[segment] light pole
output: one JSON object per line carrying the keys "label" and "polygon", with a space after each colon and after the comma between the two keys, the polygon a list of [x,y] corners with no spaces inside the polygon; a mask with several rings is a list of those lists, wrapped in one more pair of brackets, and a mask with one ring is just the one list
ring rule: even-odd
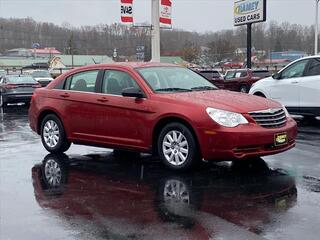
{"label": "light pole", "polygon": [[151,6],[152,14],[152,29],[151,33],[152,41],[152,47],[151,53],[152,51],[152,56],[151,61],[154,62],[160,62],[160,21],[159,23],[160,16],[159,11],[160,7],[159,4],[159,0],[151,0],[152,2]]}
{"label": "light pole", "polygon": [[315,55],[319,54],[318,53],[318,10],[319,0],[316,0],[316,9],[315,24]]}

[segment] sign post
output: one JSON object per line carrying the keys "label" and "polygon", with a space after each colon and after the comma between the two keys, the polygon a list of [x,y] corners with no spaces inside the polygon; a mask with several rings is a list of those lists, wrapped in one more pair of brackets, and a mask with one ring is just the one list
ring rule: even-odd
{"label": "sign post", "polygon": [[151,53],[152,54],[151,61],[154,62],[160,62],[160,21],[159,23],[160,15],[160,5],[159,0],[151,0],[152,2],[151,6],[152,16],[152,20],[151,47],[152,48]]}
{"label": "sign post", "polygon": [[248,25],[247,26],[247,68],[251,68],[252,66],[251,57],[252,59],[252,25],[253,23],[262,22],[266,21],[266,0],[235,0],[234,5],[234,26]]}
{"label": "sign post", "polygon": [[252,23],[248,23],[247,26],[247,68],[251,68],[252,66]]}

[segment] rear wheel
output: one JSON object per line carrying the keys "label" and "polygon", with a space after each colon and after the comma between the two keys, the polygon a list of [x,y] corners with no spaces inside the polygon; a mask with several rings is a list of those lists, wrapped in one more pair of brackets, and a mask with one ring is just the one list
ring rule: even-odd
{"label": "rear wheel", "polygon": [[178,170],[186,170],[191,168],[198,160],[199,155],[195,138],[190,130],[184,125],[180,123],[170,123],[163,128],[159,136],[158,141],[158,150],[160,158],[165,165],[171,169]]}
{"label": "rear wheel", "polygon": [[62,124],[60,120],[57,116],[53,114],[49,114],[42,120],[41,129],[41,139],[44,147],[50,152],[55,153],[64,152],[68,150],[71,144],[66,138],[66,136],[65,131]]}
{"label": "rear wheel", "polygon": [[244,93],[248,93],[248,87],[246,85],[242,85],[239,90],[240,90],[240,92]]}

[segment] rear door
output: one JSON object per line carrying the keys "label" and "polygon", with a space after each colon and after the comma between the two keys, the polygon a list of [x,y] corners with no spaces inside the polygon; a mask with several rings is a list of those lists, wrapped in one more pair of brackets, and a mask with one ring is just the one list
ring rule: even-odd
{"label": "rear door", "polygon": [[99,113],[99,109],[97,106],[97,97],[96,93],[97,85],[97,81],[99,74],[99,69],[94,69],[76,73],[70,76],[65,80],[64,89],[59,91],[60,107],[59,105],[60,111],[64,114],[63,118],[66,123],[66,128],[67,128],[71,138],[78,140],[94,140],[95,128],[95,121],[96,117]]}
{"label": "rear door", "polygon": [[100,117],[99,121],[96,125],[100,140],[111,145],[146,149],[150,146],[146,145],[150,140],[150,131],[146,125],[146,124],[151,113],[147,97],[140,99],[129,97],[123,97],[121,93],[125,88],[132,87],[139,88],[143,93],[143,89],[138,84],[133,75],[125,71],[116,69],[105,70],[101,86],[101,93],[97,96],[100,101],[100,112],[105,111],[106,115]]}

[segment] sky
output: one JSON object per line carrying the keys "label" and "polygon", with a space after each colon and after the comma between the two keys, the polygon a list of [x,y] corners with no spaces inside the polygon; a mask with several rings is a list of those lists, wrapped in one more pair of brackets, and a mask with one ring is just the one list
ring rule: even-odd
{"label": "sky", "polygon": [[[22,18],[31,17],[37,21],[50,22],[60,25],[66,22],[76,27],[85,25],[108,24],[116,22],[120,22],[120,0],[0,0],[0,17],[9,18]],[[234,0],[172,0],[173,4],[172,15],[173,13],[173,27],[191,31],[203,32],[214,31],[233,28],[233,6]],[[312,25],[315,20],[315,0],[267,0],[267,22],[274,20],[280,22],[286,21],[293,24]],[[150,16],[151,0],[134,0],[134,17],[136,23],[150,22]]]}

